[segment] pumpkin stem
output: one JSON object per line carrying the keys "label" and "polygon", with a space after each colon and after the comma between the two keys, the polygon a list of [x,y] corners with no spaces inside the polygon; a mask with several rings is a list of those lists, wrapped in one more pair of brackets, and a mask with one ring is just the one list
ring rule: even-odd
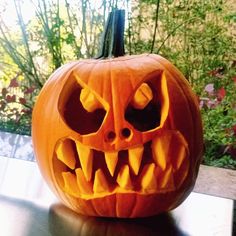
{"label": "pumpkin stem", "polygon": [[125,55],[124,44],[124,35],[125,15],[125,10],[120,10],[116,9],[111,12],[110,12],[106,23],[102,39],[100,51],[99,55],[95,58],[100,59],[123,56]]}

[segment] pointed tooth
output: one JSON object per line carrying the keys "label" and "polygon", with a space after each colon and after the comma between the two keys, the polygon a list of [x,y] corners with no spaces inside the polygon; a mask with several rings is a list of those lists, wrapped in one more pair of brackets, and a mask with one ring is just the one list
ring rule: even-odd
{"label": "pointed tooth", "polygon": [[82,169],[84,173],[85,177],[87,181],[90,181],[92,177],[92,173],[93,157],[93,152],[90,148],[85,146],[79,142],[76,142],[76,146],[80,161]]}
{"label": "pointed tooth", "polygon": [[60,140],[58,147],[57,145],[56,150],[57,158],[61,161],[67,166],[71,169],[74,169],[76,164],[76,155],[73,148],[73,141],[68,139],[65,140],[61,141]]}
{"label": "pointed tooth", "polygon": [[76,179],[76,176],[70,172],[62,172],[62,176],[64,181],[64,191],[71,195],[72,195],[76,197],[78,197],[79,193],[79,190]]}
{"label": "pointed tooth", "polygon": [[173,165],[176,170],[178,170],[185,159],[186,157],[186,150],[184,146],[180,146],[182,147],[179,147],[179,149],[176,155],[176,157],[175,164]]}
{"label": "pointed tooth", "polygon": [[109,171],[112,177],[114,174],[115,170],[118,160],[118,152],[105,152],[105,160]]}
{"label": "pointed tooth", "polygon": [[164,134],[161,138],[159,137],[153,140],[152,142],[152,146],[153,158],[156,164],[163,170],[165,170],[169,161],[169,153],[171,138],[172,137],[170,133],[166,133],[168,134]]}
{"label": "pointed tooth", "polygon": [[119,186],[125,189],[132,189],[132,183],[130,177],[129,166],[127,165],[123,165],[119,173],[118,172],[117,180],[116,178],[118,185],[119,183]]}
{"label": "pointed tooth", "polygon": [[128,160],[129,158],[129,164],[131,168],[131,169],[134,173],[136,175],[138,174],[140,166],[142,160],[142,156],[143,154],[144,148],[143,146],[139,146],[139,147],[129,149],[128,151],[129,153]]}
{"label": "pointed tooth", "polygon": [[162,172],[162,176],[159,177],[160,181],[159,184],[159,186],[162,190],[163,188],[166,189],[171,189],[175,188],[175,186],[173,176],[173,171],[172,167],[169,167],[163,174]]}
{"label": "pointed tooth", "polygon": [[172,135],[172,140],[170,152],[170,155],[174,157],[172,163],[174,169],[176,170],[180,169],[181,166],[184,161],[185,160],[186,160],[189,153],[188,145],[184,137],[178,132],[174,132]]}
{"label": "pointed tooth", "polygon": [[144,166],[144,168],[142,172],[141,182],[141,186],[142,190],[156,190],[157,188],[157,179],[155,175],[155,165],[153,162],[152,164],[148,164]]}
{"label": "pointed tooth", "polygon": [[106,178],[102,170],[100,169],[98,169],[95,173],[94,183],[93,188],[94,193],[107,192],[109,191],[109,186],[107,182]]}
{"label": "pointed tooth", "polygon": [[80,193],[85,194],[89,194],[93,193],[92,189],[92,185],[91,183],[87,181],[81,168],[77,168],[75,171],[76,173],[76,177],[78,188]]}

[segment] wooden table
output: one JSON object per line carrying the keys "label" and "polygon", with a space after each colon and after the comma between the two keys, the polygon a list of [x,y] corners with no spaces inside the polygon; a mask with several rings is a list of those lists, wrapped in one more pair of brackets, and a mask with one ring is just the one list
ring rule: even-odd
{"label": "wooden table", "polygon": [[62,236],[105,236],[127,236],[140,236],[157,235],[166,236],[170,235],[211,236],[232,236],[233,207],[233,200],[206,195],[198,193],[191,193],[184,203],[171,212],[152,217],[141,219],[111,219],[81,216],[75,213],[62,205],[53,195],[42,178],[35,162],[24,161],[11,158],[0,157],[0,236]]}

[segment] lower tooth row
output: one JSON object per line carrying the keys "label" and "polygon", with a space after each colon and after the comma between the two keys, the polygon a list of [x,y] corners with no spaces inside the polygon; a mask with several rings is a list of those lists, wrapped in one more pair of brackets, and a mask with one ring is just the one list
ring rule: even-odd
{"label": "lower tooth row", "polygon": [[[162,137],[162,139],[158,138],[154,139],[151,144],[152,156],[154,163],[148,164],[140,171],[144,148],[142,145],[128,149],[128,164],[123,166],[120,170],[117,176],[116,181],[119,187],[123,189],[130,190],[134,189],[134,184],[133,184],[130,176],[130,172],[137,178],[135,186],[139,186],[142,192],[152,191],[156,189],[167,189],[175,187],[173,179],[173,173],[180,169],[189,154],[188,146],[184,138],[180,133],[173,131],[168,131]],[[93,150],[79,142],[75,142],[69,139],[64,140],[59,142],[56,148],[56,152],[57,158],[73,171],[75,168],[75,174],[68,172],[63,172],[64,185],[65,191],[72,195],[86,194],[106,192],[110,190],[111,186],[109,182],[109,178],[106,177],[101,169],[97,170],[95,173],[93,184],[92,181],[93,159],[94,157]],[[114,152],[105,152],[105,161],[109,172],[111,176],[114,176],[118,160],[118,151]],[[76,159],[79,158],[81,168],[76,169]]]}
{"label": "lower tooth row", "polygon": [[[75,171],[76,175],[70,172],[63,172],[62,174],[64,181],[64,190],[69,194],[77,197],[81,194],[89,194],[96,193],[111,192],[111,185],[108,181],[102,170],[98,169],[95,173],[94,181],[87,181],[87,180],[81,168],[77,168]],[[137,182],[139,183],[141,190],[140,188],[139,192],[145,192],[145,193],[153,191],[157,191],[163,189],[171,189],[175,188],[174,184],[172,167],[170,167],[164,172],[158,167],[153,163],[151,164],[146,164],[143,169]],[[123,189],[130,190],[134,189],[134,185],[132,183],[130,176],[130,171],[128,165],[124,165],[121,169],[118,175],[116,180],[119,187]]]}
{"label": "lower tooth row", "polygon": [[128,165],[123,165],[117,177],[117,182],[120,187],[124,189],[132,189],[133,186],[131,181],[129,167]]}

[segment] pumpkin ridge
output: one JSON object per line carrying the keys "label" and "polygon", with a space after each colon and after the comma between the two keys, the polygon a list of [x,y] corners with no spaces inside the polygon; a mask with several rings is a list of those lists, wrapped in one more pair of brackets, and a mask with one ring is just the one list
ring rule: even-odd
{"label": "pumpkin ridge", "polygon": [[[191,115],[192,113],[192,124],[196,123],[194,121],[194,119],[196,119],[196,117],[194,118],[193,116],[195,116],[199,113],[197,112],[196,108],[193,113],[193,110],[191,105],[192,103],[189,98],[190,96],[194,102],[196,101],[196,97],[192,95],[193,94],[189,92],[187,97],[186,95],[185,98],[186,98],[188,102],[188,105],[190,112]],[[186,89],[185,89],[187,86],[189,90],[190,88],[190,86],[187,80],[186,81],[185,83],[181,82],[180,80],[176,80],[176,81],[181,89],[183,94],[187,93],[186,92]],[[195,103],[195,109],[197,106],[198,109],[198,105],[199,104]],[[195,127],[195,125],[192,126]],[[176,70],[178,73],[177,69]],[[196,133],[195,131],[194,133]],[[198,140],[197,138],[196,140]]]}
{"label": "pumpkin ridge", "polygon": [[[169,76],[176,82],[181,90],[180,90],[182,94],[182,96],[186,102],[186,103],[188,106],[189,113],[191,114],[191,111],[190,107],[189,100],[185,94],[185,89],[184,91],[182,86],[180,86],[184,83],[180,83],[180,81],[176,79],[175,78],[167,66],[165,66],[165,63],[169,63],[168,64],[170,63],[165,59],[158,55],[157,54],[157,58],[154,57],[154,55],[150,55],[153,60],[157,63],[161,65],[166,71],[168,71]],[[192,114],[191,116],[191,130],[193,129],[194,125]],[[185,88],[186,86],[188,90],[189,88],[190,87],[186,85],[187,80],[184,84]],[[193,143],[191,141],[191,147],[193,147]],[[176,77],[178,77],[177,74]],[[175,72],[174,74],[176,74]],[[162,62],[163,61],[165,62]]]}
{"label": "pumpkin ridge", "polygon": [[[190,89],[190,86],[187,80],[185,81],[175,80],[184,95],[188,91],[188,95],[186,96],[184,96],[187,102],[189,111],[190,111],[192,123],[192,127],[193,133],[191,136],[195,135],[194,136],[191,140],[191,141],[190,145],[191,149],[196,150],[191,152],[193,153],[197,152],[195,151],[197,150],[199,154],[194,157],[196,158],[191,161],[193,161],[193,165],[192,169],[198,169],[199,165],[200,165],[200,161],[197,161],[201,155],[203,147],[202,140],[201,138],[200,145],[197,147],[195,147],[195,143],[194,140],[198,140],[199,142],[199,136],[202,136],[202,125],[200,124],[201,127],[196,127],[194,120],[196,120],[196,116],[200,116],[199,113],[198,105],[196,102],[196,97],[189,91],[188,90]],[[158,60],[159,63],[164,67],[165,67],[165,63],[169,63],[166,59],[162,58],[161,57],[162,60],[160,61]],[[175,74],[179,73],[178,69],[174,67],[173,68]],[[193,101],[195,106],[194,105],[195,109],[193,109],[192,103],[191,101]],[[167,69],[172,76],[173,73]],[[198,132],[196,131],[200,131],[200,135]],[[157,60],[153,58],[154,57],[151,57],[155,60]],[[187,86],[187,90],[186,88]]]}
{"label": "pumpkin ridge", "polygon": [[[58,77],[66,68],[66,75],[70,76],[69,75],[74,67],[76,67],[77,63],[75,62],[73,63],[69,63],[57,69],[50,77],[46,82],[44,86],[45,89],[40,91],[36,103],[37,101],[37,106],[35,106],[32,115],[32,124],[37,123],[35,124],[41,123],[42,126],[36,126],[32,129],[32,140],[34,148],[35,149],[42,149],[41,152],[42,152],[48,148],[50,149],[53,147],[48,147],[47,143],[46,142],[44,147],[44,145],[40,146],[41,143],[38,143],[36,137],[42,133],[43,132],[41,127],[44,129],[45,125],[46,124],[42,124],[42,120],[37,116],[38,111],[40,113],[42,106],[45,110],[45,115],[47,112],[48,106],[50,107],[48,99],[45,99],[47,96],[48,91],[55,91],[54,88],[55,90],[58,86],[58,82],[57,84],[58,79],[57,75]],[[64,197],[58,189],[53,186],[52,182],[56,182],[55,176],[52,172],[53,168],[51,163],[50,162],[48,167],[46,164],[47,160],[45,155],[43,159],[40,158],[40,153],[36,152],[35,152],[37,163],[40,167],[42,170],[44,166],[45,168],[46,166],[43,176],[48,180],[52,179],[52,181],[49,181],[51,187],[56,191],[57,195],[64,199]],[[42,139],[45,143],[46,141],[47,140]],[[43,121],[47,123],[45,119]],[[69,70],[68,72],[67,70],[68,68]],[[51,113],[51,110],[49,107],[50,111]],[[63,77],[64,73],[63,75],[61,75]]]}
{"label": "pumpkin ridge", "polygon": [[[85,76],[82,77],[86,79],[85,82],[89,87],[91,82],[93,85],[93,79],[95,79],[94,76],[94,72],[96,68],[96,67],[100,66],[96,63],[91,63],[92,67],[90,66],[88,74],[87,73],[85,78]],[[91,81],[92,79],[92,83]]]}
{"label": "pumpkin ridge", "polygon": [[101,215],[99,211],[97,210],[96,206],[97,205],[95,200],[94,202],[94,199],[91,199],[90,202],[92,207],[96,214],[97,215]]}
{"label": "pumpkin ridge", "polygon": [[131,217],[136,214],[133,213],[135,212],[135,208],[137,204],[137,200],[138,196],[139,195],[135,194],[135,197],[133,201],[132,208],[131,206],[132,211],[130,213],[129,218],[133,218]]}

